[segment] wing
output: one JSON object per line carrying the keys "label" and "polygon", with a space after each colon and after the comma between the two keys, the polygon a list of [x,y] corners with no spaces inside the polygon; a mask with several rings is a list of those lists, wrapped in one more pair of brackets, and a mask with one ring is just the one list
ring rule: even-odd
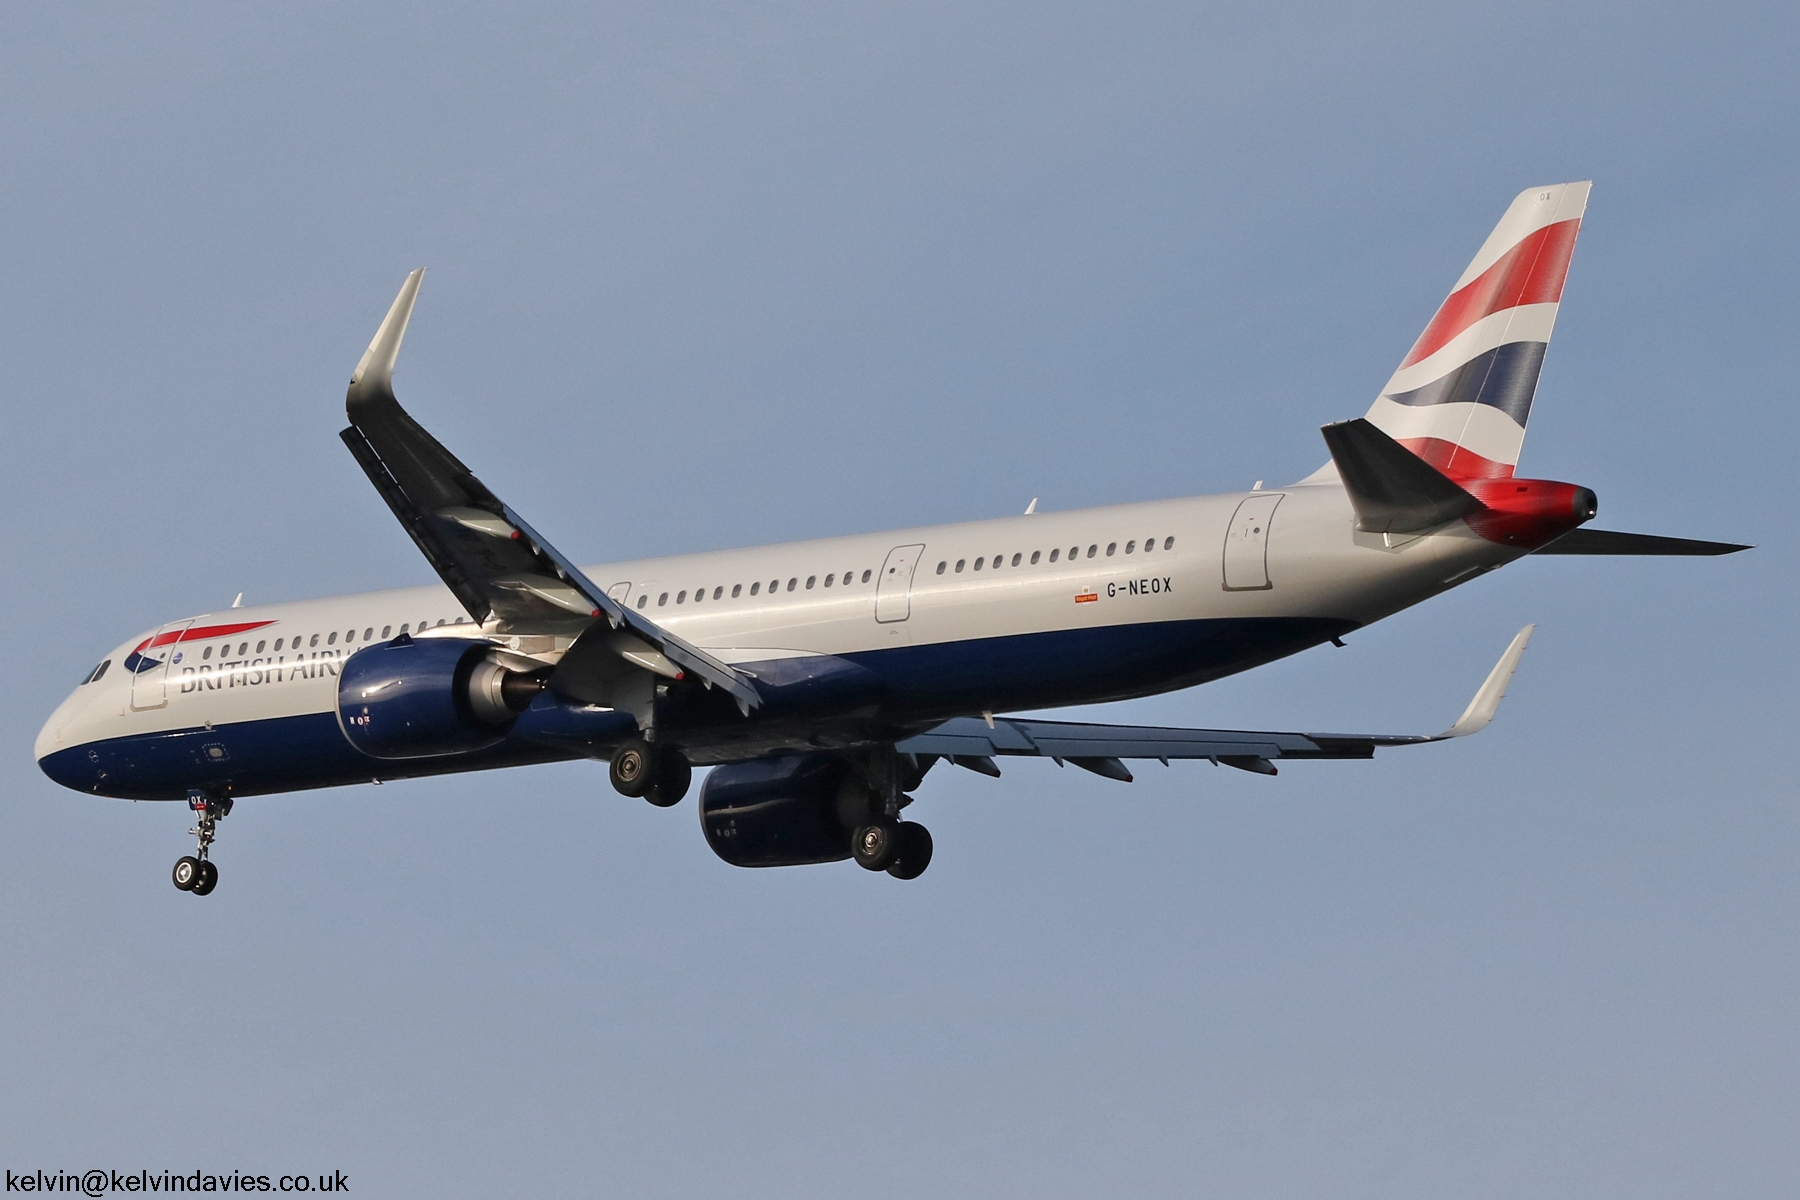
{"label": "wing", "polygon": [[998,775],[993,756],[1039,756],[1065,761],[1102,775],[1130,783],[1132,777],[1124,759],[1202,759],[1263,774],[1276,775],[1276,759],[1367,759],[1380,747],[1425,744],[1480,732],[1493,718],[1536,626],[1527,626],[1516,635],[1456,723],[1438,735],[1369,735],[1196,729],[1009,719],[956,718],[896,745],[900,753],[941,756],[975,770]]}
{"label": "wing", "polygon": [[1533,552],[1538,555],[1715,556],[1729,554],[1752,548],[1747,545],[1583,528],[1570,532]]}
{"label": "wing", "polygon": [[708,685],[726,689],[745,712],[761,703],[753,683],[742,673],[610,599],[580,571],[487,488],[396,402],[392,373],[424,271],[411,273],[354,373],[345,399],[350,425],[340,436],[417,546],[472,617],[500,634],[556,634],[576,639],[558,669],[561,675],[595,677],[600,659],[621,670],[640,669],[674,678],[690,671]]}

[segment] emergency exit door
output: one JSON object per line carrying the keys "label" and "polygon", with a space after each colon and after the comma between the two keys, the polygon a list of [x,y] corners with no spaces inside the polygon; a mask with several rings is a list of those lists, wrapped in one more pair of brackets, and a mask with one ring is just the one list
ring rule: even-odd
{"label": "emergency exit door", "polygon": [[876,620],[882,623],[904,622],[910,615],[910,592],[916,567],[925,548],[923,544],[895,547],[884,562],[877,585]]}
{"label": "emergency exit door", "polygon": [[1226,590],[1264,590],[1272,587],[1267,568],[1267,543],[1273,516],[1283,493],[1250,495],[1240,503],[1228,528],[1223,551],[1223,585]]}

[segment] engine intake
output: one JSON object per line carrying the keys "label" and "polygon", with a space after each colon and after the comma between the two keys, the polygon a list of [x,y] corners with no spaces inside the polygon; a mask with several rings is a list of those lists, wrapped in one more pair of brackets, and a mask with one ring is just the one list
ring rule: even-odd
{"label": "engine intake", "polygon": [[845,760],[826,755],[793,755],[715,767],[706,778],[699,797],[700,818],[708,845],[723,861],[739,867],[769,867],[841,861],[851,856],[851,831],[871,813],[872,793]]}
{"label": "engine intake", "polygon": [[340,725],[347,739],[361,752],[381,759],[407,759],[480,751],[501,741],[544,684],[544,676],[512,670],[496,660],[492,644],[464,639],[412,639],[404,637],[365,648],[344,661],[336,701]]}

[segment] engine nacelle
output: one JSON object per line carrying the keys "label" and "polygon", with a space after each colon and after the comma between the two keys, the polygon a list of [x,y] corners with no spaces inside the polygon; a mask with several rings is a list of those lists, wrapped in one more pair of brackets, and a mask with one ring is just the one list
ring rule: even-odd
{"label": "engine nacelle", "polygon": [[725,862],[742,867],[768,867],[833,862],[851,857],[851,831],[871,814],[872,792],[843,759],[825,755],[791,755],[716,767],[708,774],[700,793],[698,809],[708,846]]}
{"label": "engine nacelle", "polygon": [[339,723],[347,739],[361,752],[380,759],[408,759],[478,751],[500,742],[543,685],[541,678],[509,669],[496,660],[492,644],[464,639],[411,639],[403,636],[391,642],[369,646],[345,660],[339,682],[337,704]]}

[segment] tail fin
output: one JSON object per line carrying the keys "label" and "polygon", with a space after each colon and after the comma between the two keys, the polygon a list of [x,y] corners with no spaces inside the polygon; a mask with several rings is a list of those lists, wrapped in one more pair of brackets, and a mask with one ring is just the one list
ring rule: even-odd
{"label": "tail fin", "polygon": [[1367,420],[1456,481],[1511,477],[1520,454],[1529,413],[1591,184],[1583,181],[1527,189],[1514,200],[1367,413]]}

